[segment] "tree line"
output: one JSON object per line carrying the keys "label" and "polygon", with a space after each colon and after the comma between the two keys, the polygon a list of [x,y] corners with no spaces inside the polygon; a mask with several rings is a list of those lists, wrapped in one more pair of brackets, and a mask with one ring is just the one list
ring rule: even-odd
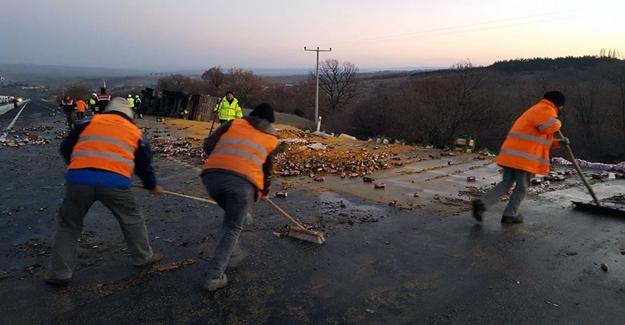
{"label": "tree line", "polygon": [[[470,136],[476,139],[478,146],[496,152],[515,119],[526,109],[538,101],[547,90],[561,90],[568,99],[561,115],[564,133],[571,138],[573,147],[582,158],[608,162],[625,160],[625,88],[625,61],[612,57],[590,57],[501,61],[487,67],[475,67],[469,62],[460,63],[444,71],[421,73],[394,73],[387,78],[358,73],[358,67],[351,63],[329,59],[320,63],[320,112],[327,130],[335,132],[345,132],[362,138],[384,136],[419,144],[450,145],[457,136]],[[178,87],[182,90],[221,95],[227,90],[232,90],[247,108],[261,102],[270,102],[278,111],[296,114],[313,119],[315,86],[313,73],[301,81],[289,84],[271,82],[251,72],[236,68],[225,71],[217,66],[204,71],[200,79],[180,76],[163,77],[158,83],[159,89]]]}

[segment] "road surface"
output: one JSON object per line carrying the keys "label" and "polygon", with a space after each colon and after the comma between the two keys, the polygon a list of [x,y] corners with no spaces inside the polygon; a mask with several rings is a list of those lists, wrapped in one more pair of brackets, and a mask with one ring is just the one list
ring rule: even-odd
{"label": "road surface", "polygon": [[[239,268],[229,271],[231,282],[226,289],[211,294],[200,291],[205,265],[216,244],[221,211],[214,206],[173,197],[154,197],[139,189],[135,193],[146,216],[153,246],[167,256],[163,263],[190,261],[170,271],[138,270],[132,267],[115,218],[97,203],[88,214],[80,244],[79,266],[71,286],[61,289],[49,287],[42,282],[55,226],[55,217],[64,193],[64,164],[58,153],[56,134],[65,128],[63,116],[49,116],[56,106],[34,98],[15,123],[14,129],[43,125],[54,126],[51,130],[39,132],[52,143],[14,148],[0,147],[0,218],[0,314],[5,324],[51,323],[56,324],[105,323],[117,324],[168,323],[214,324],[263,323],[281,324],[386,323],[392,324],[475,323],[559,323],[622,324],[625,317],[625,221],[571,211],[567,198],[584,193],[578,188],[552,192],[524,204],[525,225],[501,226],[496,206],[482,225],[474,223],[467,210],[455,216],[403,210],[353,196],[349,191],[294,189],[278,204],[305,219],[323,217],[328,244],[316,246],[274,236],[272,231],[285,223],[266,203],[256,203],[254,224],[243,233],[242,242],[251,255]],[[205,196],[196,170],[167,159],[155,157],[158,177],[166,189]],[[624,191],[625,182],[612,182],[598,187],[599,196]],[[0,127],[5,128],[18,112],[12,111],[0,116]],[[353,222],[340,222],[340,216],[348,216]],[[599,268],[602,262],[608,264],[608,273]]]}

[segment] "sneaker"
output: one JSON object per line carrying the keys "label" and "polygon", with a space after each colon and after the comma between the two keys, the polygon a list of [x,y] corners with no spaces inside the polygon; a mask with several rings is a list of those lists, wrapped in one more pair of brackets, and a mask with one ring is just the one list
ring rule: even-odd
{"label": "sneaker", "polygon": [[518,224],[523,223],[523,217],[520,215],[514,217],[510,216],[502,216],[501,223],[508,224]]}
{"label": "sneaker", "polygon": [[484,204],[481,200],[477,199],[472,201],[472,212],[473,216],[477,221],[481,222],[483,219],[483,214],[486,210],[486,208]]}
{"label": "sneaker", "polygon": [[154,252],[151,258],[151,259],[144,263],[140,264],[135,264],[136,267],[143,267],[150,266],[160,261],[164,258],[164,255],[161,253]]}
{"label": "sneaker", "polygon": [[68,285],[69,283],[70,278],[65,279],[61,279],[49,276],[46,276],[44,279],[45,283],[52,286],[55,286],[59,287]]}
{"label": "sneaker", "polygon": [[225,287],[228,283],[228,278],[226,274],[222,274],[220,277],[212,279],[208,279],[204,284],[203,286],[204,290],[211,292],[219,289]]}

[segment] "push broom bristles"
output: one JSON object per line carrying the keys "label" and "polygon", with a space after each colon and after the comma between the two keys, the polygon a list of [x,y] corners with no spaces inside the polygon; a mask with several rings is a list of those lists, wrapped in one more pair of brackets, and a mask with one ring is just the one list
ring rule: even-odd
{"label": "push broom bristles", "polygon": [[287,219],[292,222],[296,226],[289,226],[289,230],[287,236],[314,243],[318,244],[322,244],[326,241],[323,233],[311,230],[308,229],[297,220],[286,212],[270,199],[266,197],[266,201],[270,203],[277,211]]}
{"label": "push broom bristles", "polygon": [[325,238],[323,234],[319,232],[300,228],[296,227],[289,226],[289,230],[288,231],[287,236],[306,241],[318,244],[322,244],[325,243]]}

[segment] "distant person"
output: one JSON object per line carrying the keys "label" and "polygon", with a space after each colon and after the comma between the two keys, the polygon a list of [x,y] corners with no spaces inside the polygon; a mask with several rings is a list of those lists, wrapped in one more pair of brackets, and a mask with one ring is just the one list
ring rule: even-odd
{"label": "distant person", "polygon": [[133,113],[128,106],[127,99],[118,97],[113,99],[102,113],[85,120],[74,128],[61,145],[61,153],[69,167],[66,176],[66,195],[59,211],[57,229],[51,254],[49,271],[45,282],[54,285],[65,285],[72,278],[77,256],[78,240],[82,231],[84,217],[94,202],[99,201],[113,213],[119,223],[134,265],[139,267],[149,265],[162,259],[163,255],[154,252],[149,242],[145,219],[136,202],[131,188],[133,172],[140,178],[145,188],[156,194],[163,194],[163,188],[158,185],[152,165],[152,156],[149,146],[142,138],[142,132],[133,122]]}
{"label": "distant person", "polygon": [[273,108],[268,104],[261,104],[252,111],[249,116],[241,119],[236,119],[226,122],[205,140],[203,149],[207,156],[201,176],[209,194],[225,212],[221,238],[212,259],[208,264],[207,277],[204,287],[205,290],[214,291],[227,285],[228,279],[225,273],[226,267],[235,267],[247,255],[240,249],[239,236],[246,221],[251,222],[250,214],[253,203],[259,198],[263,198],[268,194],[271,178],[272,160],[277,144],[277,132],[272,128],[271,123],[275,122]]}
{"label": "distant person", "polygon": [[555,139],[554,134],[561,129],[561,121],[557,119],[563,108],[566,99],[560,91],[550,91],[544,94],[544,98],[524,112],[515,122],[509,132],[501,148],[496,161],[499,166],[503,167],[503,180],[479,199],[472,201],[473,216],[478,221],[482,221],[484,213],[489,206],[493,205],[516,184],[502,217],[501,222],[508,224],[517,224],[523,222],[523,218],[518,209],[526,196],[533,174],[548,174],[550,167],[550,159],[549,152],[551,148],[557,147],[559,143],[566,145],[570,144],[568,138]]}
{"label": "distant person", "polygon": [[134,105],[139,118],[142,119],[143,119],[143,112],[142,103],[141,99],[139,95],[135,95]]}
{"label": "distant person", "polygon": [[111,95],[107,92],[106,88],[102,87],[100,90],[100,92],[97,96],[97,104],[96,109],[93,114],[98,114],[102,112],[106,107],[110,101],[111,99]]}
{"label": "distant person", "polygon": [[95,112],[97,108],[97,101],[98,103],[97,95],[96,93],[92,93],[91,97],[88,99],[88,103],[90,111],[91,111],[92,115],[95,115]]}
{"label": "distant person", "polygon": [[66,117],[66,121],[68,128],[68,130],[72,130],[74,128],[76,113],[76,105],[75,103],[70,96],[65,96],[61,101],[59,108],[61,110],[65,113]]}
{"label": "distant person", "polygon": [[228,121],[239,118],[243,118],[242,110],[239,104],[232,91],[227,91],[226,94],[215,107],[214,110],[217,113],[220,124],[223,124]]}
{"label": "distant person", "polygon": [[128,94],[127,101],[129,106],[135,115],[136,117],[138,114],[136,110],[135,104],[135,100],[132,94]]}
{"label": "distant person", "polygon": [[15,96],[12,100],[14,108],[14,109],[18,108],[18,100]]}
{"label": "distant person", "polygon": [[76,120],[81,120],[85,117],[85,113],[87,109],[87,105],[85,101],[79,98],[80,99],[77,99],[75,103],[76,107]]}

